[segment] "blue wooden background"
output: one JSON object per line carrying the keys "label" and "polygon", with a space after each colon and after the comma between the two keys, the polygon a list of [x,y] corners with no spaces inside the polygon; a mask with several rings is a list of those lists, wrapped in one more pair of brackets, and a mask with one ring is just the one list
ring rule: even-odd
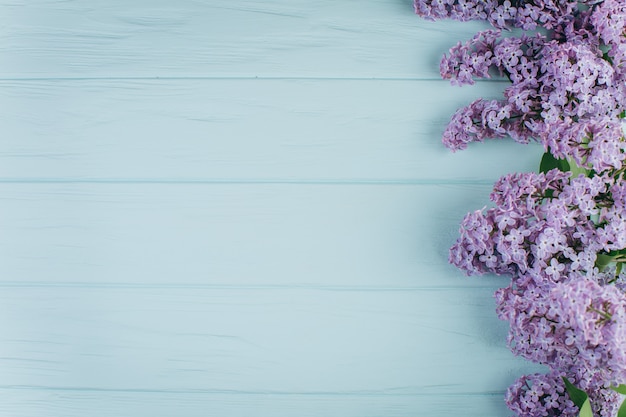
{"label": "blue wooden background", "polygon": [[439,79],[437,62],[448,48],[483,27],[480,23],[427,22],[414,15],[411,0],[0,0],[0,417],[241,416],[506,416],[502,393],[519,374],[536,368],[511,355],[505,345],[506,326],[495,318],[492,294],[507,278],[467,278],[446,263],[447,252],[465,212],[485,206],[493,180],[506,172],[535,170],[542,149],[503,141],[484,144],[453,155],[440,144],[441,131],[456,108],[478,97],[497,97],[506,84],[496,80],[458,89]]}

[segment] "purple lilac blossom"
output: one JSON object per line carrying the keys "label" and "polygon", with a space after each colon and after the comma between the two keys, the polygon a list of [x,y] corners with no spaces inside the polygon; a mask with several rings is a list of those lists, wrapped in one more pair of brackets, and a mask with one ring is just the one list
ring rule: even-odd
{"label": "purple lilac blossom", "polygon": [[[507,274],[535,281],[557,282],[575,272],[586,274],[594,271],[597,254],[620,250],[626,247],[626,209],[624,181],[607,174],[588,177],[581,175],[570,179],[570,174],[555,169],[545,173],[508,174],[498,180],[490,197],[495,206],[467,214],[461,225],[459,238],[450,250],[450,262],[470,275],[488,273]],[[616,205],[611,196],[611,190],[618,192],[621,199]]]}
{"label": "purple lilac blossom", "polygon": [[525,375],[516,380],[514,384],[509,387],[505,396],[505,401],[510,410],[520,416],[531,417],[575,417],[578,413],[578,409],[570,399],[566,392],[565,387],[560,375],[552,374],[534,374],[530,375]]}
{"label": "purple lilac blossom", "polygon": [[[566,375],[555,372],[551,372],[547,374],[540,374],[524,375],[517,380],[508,389],[505,396],[505,401],[510,410],[523,417],[575,417],[579,415],[579,411],[567,395],[562,378]],[[596,389],[588,391],[592,409],[596,416],[603,417],[615,417],[619,406],[620,396],[616,392],[605,389]]]}
{"label": "purple lilac blossom", "polygon": [[624,29],[626,26],[626,3],[622,0],[604,0],[598,4],[590,18],[591,23],[602,41],[608,45],[624,43]]}
{"label": "purple lilac blossom", "polygon": [[[521,290],[511,286],[499,290],[496,294],[498,316],[510,324],[508,343],[514,353],[534,362],[547,365],[552,371],[562,373],[575,381],[584,390],[596,390],[609,385],[617,385],[626,380],[626,294],[614,285],[601,286],[594,277],[588,278],[572,273],[565,282],[528,288]],[[598,381],[602,382],[603,386],[598,386]]]}
{"label": "purple lilac blossom", "polygon": [[[457,85],[472,84],[476,78],[489,78],[496,72],[510,80],[512,85],[504,91],[506,101],[498,103],[499,116],[487,124],[480,108],[484,101],[478,100],[455,114],[444,134],[444,144],[453,150],[464,149],[470,142],[493,138],[509,137],[526,144],[533,139],[542,143],[546,150],[558,147],[559,156],[573,159],[577,164],[597,170],[622,167],[626,145],[623,133],[617,128],[618,120],[626,109],[626,3],[621,0],[548,1],[416,0],[415,5],[417,13],[431,18],[450,17],[462,20],[475,19],[488,20],[498,28],[523,27],[516,19],[530,16],[542,26],[554,29],[544,35],[540,34],[503,37],[499,30],[487,30],[480,32],[466,43],[458,43],[441,61],[440,70],[442,77]],[[555,145],[561,137],[567,143]]]}
{"label": "purple lilac blossom", "polygon": [[455,46],[450,49],[450,56],[444,55],[440,64],[440,73],[444,79],[450,79],[453,85],[474,84],[473,77],[484,78],[490,78],[489,69],[495,64],[493,50],[502,32],[495,30],[486,30],[478,33],[469,41],[463,44],[460,42]]}
{"label": "purple lilac blossom", "polygon": [[[469,274],[497,273],[511,275],[511,285],[496,292],[498,317],[510,322],[509,345],[514,353],[549,367],[550,373],[522,376],[507,392],[506,405],[519,416],[575,416],[579,412],[566,394],[561,377],[565,377],[588,393],[595,416],[615,417],[621,397],[608,386],[626,383],[626,273],[620,270],[626,259],[626,140],[621,120],[626,114],[626,1],[616,0],[414,0],[416,13],[428,19],[486,20],[498,30],[484,30],[465,43],[459,43],[440,61],[441,76],[455,85],[473,84],[476,78],[486,79],[498,74],[512,83],[504,92],[504,100],[477,100],[456,112],[443,135],[443,143],[452,150],[464,149],[472,142],[509,137],[522,143],[538,140],[556,159],[566,159],[579,175],[552,170],[544,174],[510,174],[498,180],[490,197],[495,206],[469,213],[462,222],[459,238],[450,251],[450,262]],[[540,28],[550,29],[541,34],[502,37],[501,29],[521,28],[528,31]]]}
{"label": "purple lilac blossom", "polygon": [[579,166],[595,170],[597,172],[602,172],[612,168],[617,169],[621,168],[626,157],[626,141],[623,135],[621,121],[614,117],[579,120],[575,123],[563,123],[557,124],[544,133],[544,145],[557,159],[570,159]]}
{"label": "purple lilac blossom", "polygon": [[510,388],[507,397],[507,406],[519,416],[575,415],[559,388],[561,381],[554,376],[565,376],[589,395],[596,416],[614,417],[622,398],[607,387],[626,382],[626,273],[619,273],[613,265],[600,271],[596,264],[597,254],[620,250],[626,247],[626,182],[618,171],[612,170],[589,177],[582,175],[572,177],[571,173],[552,170],[545,173],[510,174],[503,177],[495,184],[491,197],[494,207],[469,213],[462,223],[460,237],[450,251],[450,261],[469,274],[495,273],[512,275],[511,285],[496,292],[497,315],[510,323],[508,345],[515,354],[549,367],[550,375],[524,377]]}
{"label": "purple lilac blossom", "polygon": [[542,0],[529,1],[503,0],[414,0],[415,13],[425,18],[433,20],[447,18],[463,21],[476,20],[486,20],[494,26],[499,28],[510,27],[518,27],[527,30],[531,30],[539,26],[550,29],[573,13],[578,4],[578,0]]}
{"label": "purple lilac blossom", "polygon": [[504,101],[479,99],[467,106],[459,109],[452,117],[452,121],[444,132],[442,142],[449,148],[453,150],[465,149],[470,142],[482,141],[487,138],[503,138],[514,135],[519,132],[517,141],[525,143],[524,136],[527,130],[524,126],[522,116],[513,114],[511,106]]}
{"label": "purple lilac blossom", "polygon": [[[509,136],[520,143],[527,143],[532,139],[539,140],[546,149],[554,150],[555,156],[573,159],[578,164],[600,171],[610,168],[620,168],[626,152],[626,144],[619,120],[620,114],[626,110],[626,80],[624,67],[616,68],[583,43],[548,41],[542,36],[497,39],[498,32],[490,30],[478,34],[466,44],[459,44],[450,50],[450,55],[443,58],[440,67],[442,76],[457,85],[472,84],[475,78],[490,78],[489,67],[507,76],[513,84],[504,90],[506,101],[478,100],[466,107],[458,110],[448,125],[443,136],[443,143],[452,150],[465,149],[469,143],[482,141],[488,138],[503,138]],[[493,116],[488,121],[485,117],[485,106],[489,106]],[[621,47],[620,51],[626,54],[626,47]]]}

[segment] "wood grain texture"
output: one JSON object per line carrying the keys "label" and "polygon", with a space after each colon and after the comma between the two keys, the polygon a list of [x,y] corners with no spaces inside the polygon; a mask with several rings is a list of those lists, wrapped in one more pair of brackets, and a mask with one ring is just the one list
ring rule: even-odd
{"label": "wood grain texture", "polygon": [[496,392],[484,395],[427,395],[412,394],[404,395],[372,393],[324,393],[278,394],[265,392],[257,393],[240,393],[196,391],[188,392],[155,391],[97,390],[92,391],[78,389],[54,390],[26,387],[2,389],[4,395],[0,411],[16,417],[30,417],[35,414],[50,417],[83,416],[87,414],[94,417],[131,416],[171,417],[183,414],[187,417],[201,417],[219,415],[238,417],[248,417],[254,415],[269,415],[279,417],[290,417],[296,415],[306,417],[326,416],[331,417],[357,416],[362,417],[378,417],[382,416],[413,417],[423,411],[445,415],[459,414],[469,417],[498,416],[507,415],[508,410],[502,405],[502,392]]}
{"label": "wood grain texture", "polygon": [[0,250],[6,259],[0,264],[0,283],[24,284],[28,282],[54,284],[173,285],[264,286],[375,289],[396,288],[431,288],[465,286],[470,281],[446,264],[447,250],[454,240],[458,226],[466,208],[483,205],[491,187],[461,185],[271,184],[163,184],[126,183],[120,184],[0,184]]}
{"label": "wood grain texture", "polygon": [[492,293],[506,278],[466,279],[445,264],[445,253],[466,205],[480,205],[490,189],[486,186],[438,185],[166,184],[5,184],[0,187],[2,197],[0,250],[8,256],[0,268],[0,299],[3,334],[0,344],[0,389],[12,397],[14,406],[0,406],[11,416],[26,405],[25,398],[45,398],[54,392],[62,397],[43,406],[44,415],[77,415],[86,407],[96,406],[101,393],[113,403],[98,411],[106,416],[121,412],[151,414],[141,403],[161,393],[193,415],[208,407],[217,414],[244,415],[257,406],[260,397],[267,416],[303,408],[303,414],[356,415],[409,415],[417,410],[463,410],[469,400],[468,415],[481,415],[486,407],[502,414],[502,389],[529,366],[514,360],[504,345],[506,327],[495,318]]}
{"label": "wood grain texture", "polygon": [[0,24],[4,35],[0,39],[0,78],[95,77],[237,77],[412,78],[437,79],[439,57],[459,40],[469,39],[475,31],[486,26],[476,23],[452,26],[447,22],[427,22],[414,15],[411,0],[381,1],[377,0],[266,0],[262,1],[196,0],[36,0],[1,0]]}
{"label": "wood grain texture", "polygon": [[[2,290],[2,312],[13,318],[2,326],[12,334],[2,336],[2,347],[0,386],[35,387],[58,389],[177,391],[189,392],[193,390],[285,394],[327,393],[450,394],[474,394],[486,392],[494,382],[501,382],[514,363],[509,363],[511,354],[499,341],[505,336],[504,326],[492,315],[493,302],[490,293],[481,288],[420,291],[377,291],[294,289],[225,289],[121,288],[6,288]],[[456,355],[458,344],[462,344],[467,355]],[[432,351],[432,340],[436,340],[439,349]]]}
{"label": "wood grain texture", "polygon": [[485,83],[469,88],[450,87],[447,82],[362,80],[190,80],[62,81],[0,81],[0,92],[4,96],[0,122],[4,129],[3,147],[0,151],[0,180],[67,180],[272,181],[389,181],[393,182],[474,181],[491,183],[499,176],[512,170],[525,171],[536,169],[542,150],[537,144],[531,148],[509,142],[477,145],[466,151],[453,154],[442,146],[441,138],[444,127],[455,110],[479,97],[497,97],[505,84]]}
{"label": "wood grain texture", "polygon": [[[484,288],[419,291],[375,291],[312,289],[261,289],[109,288],[4,288],[0,298],[3,316],[12,318],[3,322],[0,388],[20,398],[30,394],[37,398],[53,393],[75,397],[112,397],[114,402],[103,409],[107,411],[137,409],[135,402],[161,394],[172,400],[191,399],[197,403],[192,410],[202,405],[218,414],[236,407],[213,403],[216,398],[240,404],[237,408],[251,411],[247,402],[263,399],[266,414],[272,414],[289,404],[295,413],[299,407],[306,416],[324,411],[334,415],[362,415],[365,406],[379,399],[381,403],[363,415],[410,414],[421,408],[434,410],[447,399],[448,405],[441,410],[462,410],[466,401],[501,411],[491,387],[510,383],[523,362],[513,360],[501,341],[505,335],[504,326],[492,315],[493,301]],[[40,407],[48,415],[65,401],[57,399]],[[330,411],[328,404],[311,406],[314,400],[327,398],[336,408]],[[2,403],[0,410],[11,416],[17,407]]]}
{"label": "wood grain texture", "polygon": [[502,393],[518,375],[538,369],[510,355],[505,345],[506,325],[495,318],[492,292],[507,283],[507,277],[467,278],[445,262],[463,213],[486,206],[492,181],[506,172],[535,170],[541,148],[502,141],[483,144],[453,155],[440,145],[441,132],[454,109],[479,97],[497,97],[505,85],[500,81],[482,82],[471,88],[457,89],[438,79],[438,59],[450,47],[484,25],[423,21],[413,14],[412,1],[300,0],[237,1],[213,0],[0,0],[0,417],[323,416],[364,417],[456,415],[490,417],[506,415]]}

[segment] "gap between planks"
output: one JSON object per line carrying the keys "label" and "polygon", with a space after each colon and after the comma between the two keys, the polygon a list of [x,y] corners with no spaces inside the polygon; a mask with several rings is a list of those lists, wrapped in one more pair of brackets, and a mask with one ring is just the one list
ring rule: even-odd
{"label": "gap between planks", "polygon": [[270,178],[264,179],[199,179],[189,178],[183,179],[153,178],[89,178],[81,179],[59,178],[0,178],[0,184],[85,184],[146,185],[260,185],[347,185],[351,186],[364,185],[370,186],[375,185],[385,186],[389,185],[410,186],[465,185],[492,186],[494,181],[488,180],[454,179],[340,179],[274,179]]}
{"label": "gap between planks", "polygon": [[493,284],[489,285],[423,286],[377,286],[365,285],[361,286],[345,285],[284,284],[242,285],[209,284],[187,283],[145,283],[107,282],[67,282],[57,281],[53,282],[31,281],[0,281],[0,288],[81,288],[88,289],[92,288],[116,290],[122,289],[137,290],[149,289],[154,290],[171,290],[175,289],[186,290],[192,289],[212,291],[217,290],[232,291],[230,290],[243,291],[304,291],[327,292],[431,292],[467,290],[475,290],[479,291],[492,290],[498,287]]}
{"label": "gap between planks", "polygon": [[[377,81],[400,82],[414,81],[417,82],[444,82],[449,83],[449,81],[440,78],[422,77],[365,77],[299,76],[257,76],[252,75],[248,76],[119,76],[107,77],[97,76],[91,77],[87,76],[83,77],[0,77],[0,82],[14,81],[23,82],[37,82],[46,81],[56,82],[91,81],[153,81],[157,80],[170,81]],[[510,84],[510,80],[495,78],[491,79],[480,79],[474,81],[477,83],[495,83]]]}
{"label": "gap between planks", "polygon": [[197,389],[172,389],[112,388],[90,387],[78,387],[22,385],[8,385],[4,386],[0,386],[0,390],[30,390],[53,391],[92,392],[130,393],[183,394],[216,395],[248,395],[279,396],[321,396],[362,397],[362,396],[373,397],[431,397],[435,396],[444,397],[482,397],[486,396],[491,397],[499,397],[504,395],[506,391],[462,392],[436,393],[412,392],[393,392],[391,393],[383,391],[309,391],[241,390]]}

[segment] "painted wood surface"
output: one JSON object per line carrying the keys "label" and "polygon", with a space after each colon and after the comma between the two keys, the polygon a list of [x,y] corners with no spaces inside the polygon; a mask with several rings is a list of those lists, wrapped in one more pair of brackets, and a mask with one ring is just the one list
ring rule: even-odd
{"label": "painted wood surface", "polygon": [[486,206],[492,182],[505,172],[534,170],[542,149],[503,141],[486,143],[452,155],[439,142],[444,125],[454,110],[478,97],[496,97],[506,84],[496,79],[459,90],[438,79],[438,59],[448,48],[483,27],[478,23],[427,22],[414,15],[410,1],[290,0],[247,1],[199,0],[0,0],[0,417],[241,416],[507,416],[502,393],[517,376],[537,369],[511,355],[505,345],[506,326],[495,318],[492,292],[507,282],[505,277],[466,278],[445,262],[463,213]]}
{"label": "painted wood surface", "polygon": [[235,2],[227,0],[30,0],[1,0],[2,12],[0,25],[3,29],[0,74],[6,77],[28,78],[121,77],[183,77],[257,77],[280,78],[304,77],[323,78],[438,78],[438,63],[441,52],[460,39],[470,37],[482,24],[453,25],[446,22],[432,23],[418,22],[412,11],[412,2],[404,0],[307,0],[243,0]]}

